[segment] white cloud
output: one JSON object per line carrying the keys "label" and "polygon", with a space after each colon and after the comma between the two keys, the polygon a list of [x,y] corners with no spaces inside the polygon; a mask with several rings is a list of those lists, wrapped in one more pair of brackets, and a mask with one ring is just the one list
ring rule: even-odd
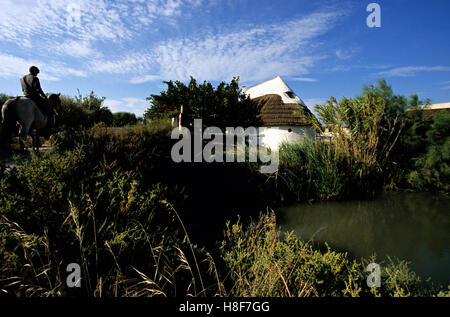
{"label": "white cloud", "polygon": [[315,78],[305,77],[292,77],[294,78],[290,78],[290,80],[294,81],[309,82],[316,82],[319,80]]}
{"label": "white cloud", "polygon": [[129,112],[134,113],[138,116],[142,116],[146,109],[150,108],[150,104],[148,100],[132,97],[126,97],[119,100],[106,99],[103,104],[103,105],[108,107],[112,112]]}
{"label": "white cloud", "polygon": [[449,90],[450,88],[450,81],[449,81],[442,82],[442,85],[446,85],[440,89],[445,90]]}
{"label": "white cloud", "polygon": [[312,108],[313,110],[315,105],[321,105],[325,104],[328,99],[324,98],[310,98],[308,99],[303,99],[304,102],[307,107],[312,110]]}
{"label": "white cloud", "polygon": [[338,49],[335,53],[338,58],[343,60],[351,58],[354,54],[354,51],[352,50],[348,50]]}
{"label": "white cloud", "polygon": [[56,47],[56,51],[64,55],[66,55],[74,57],[81,57],[96,56],[100,55],[100,53],[95,51],[92,47],[90,42],[88,41],[81,41],[69,40],[58,46]]}
{"label": "white cloud", "polygon": [[[61,70],[51,69],[51,79],[56,80],[63,73],[78,76],[85,76],[90,73],[122,74],[130,77],[129,82],[136,84],[157,80],[170,79],[188,80],[190,76],[203,80],[219,81],[229,80],[235,75],[248,82],[255,82],[279,75],[284,76],[295,76],[309,82],[316,80],[306,76],[314,65],[326,56],[317,51],[316,39],[330,30],[345,12],[336,10],[317,12],[297,18],[272,24],[265,24],[248,27],[242,25],[230,26],[226,31],[215,34],[206,30],[198,34],[183,38],[170,38],[143,49],[135,50],[136,44],[130,44],[138,35],[143,34],[155,22],[166,21],[182,15],[189,7],[203,5],[203,0],[120,0],[116,1],[98,0],[81,0],[73,3],[62,0],[42,0],[38,1],[24,0],[3,0],[0,15],[0,42],[9,41],[22,46],[33,47],[36,56],[45,56],[46,64],[63,66]],[[49,56],[55,58],[68,57],[78,59],[73,65],[81,65],[82,69],[67,68],[64,63],[49,60]],[[109,52],[116,52],[112,56]]]}
{"label": "white cloud", "polygon": [[6,78],[13,77],[22,76],[27,73],[30,66],[39,64],[39,62],[35,60],[27,60],[12,55],[6,54],[0,54],[0,76]]}
{"label": "white cloud", "polygon": [[277,24],[260,26],[247,30],[237,31],[223,34],[211,35],[200,38],[190,38],[179,40],[170,40],[159,45],[155,50],[161,77],[169,79],[187,79],[191,76],[204,80],[228,80],[235,76],[239,76],[246,81],[257,81],[278,75],[282,76],[301,75],[308,73],[308,69],[312,67],[322,56],[313,53],[311,48],[308,44],[314,39],[328,31],[337,17],[337,13],[316,13],[307,17]]}
{"label": "white cloud", "polygon": [[60,80],[60,77],[64,77],[70,75],[81,77],[86,77],[87,75],[85,71],[72,68],[68,67],[63,64],[57,63],[50,64],[39,60],[31,59],[26,59],[19,57],[7,54],[0,54],[0,77],[8,78],[12,78],[14,77],[19,78],[24,75],[27,74],[30,66],[34,65],[39,67],[41,72],[39,75],[42,79],[50,81],[55,81]]}
{"label": "white cloud", "polygon": [[[299,76],[308,74],[311,67],[324,57],[313,48],[312,42],[333,27],[342,12],[317,12],[305,17],[268,25],[255,26],[247,29],[241,28],[216,34],[208,33],[204,35],[175,39],[171,39],[161,42],[153,48],[146,51],[129,53],[125,56],[107,61],[98,60],[91,63],[91,70],[99,72],[133,74],[132,83],[139,83],[150,80],[163,79],[187,80],[192,76],[200,80],[220,81],[229,80],[235,76],[240,76],[243,81],[249,82],[263,80],[277,75],[284,76]],[[306,82],[315,80],[305,77]]]}
{"label": "white cloud", "polygon": [[154,81],[160,80],[161,78],[157,75],[145,75],[141,76],[135,77],[130,80],[130,83],[135,84],[139,84]]}
{"label": "white cloud", "polygon": [[90,70],[97,72],[104,73],[121,74],[142,73],[149,70],[152,67],[153,59],[152,53],[138,52],[136,53],[129,53],[126,55],[114,60],[114,59],[107,60],[103,59],[97,59],[90,62],[89,66]]}
{"label": "white cloud", "polygon": [[314,109],[315,106],[318,105],[322,105],[326,103],[327,99],[325,98],[311,98],[307,99],[303,99],[303,101],[308,108],[313,114],[317,116],[317,114]]}
{"label": "white cloud", "polygon": [[391,77],[414,77],[419,72],[431,72],[446,71],[450,71],[450,67],[442,66],[409,66],[405,67],[398,67],[390,70],[377,73],[382,76]]}
{"label": "white cloud", "polygon": [[[79,0],[75,1],[57,0],[2,0],[0,14],[0,41],[9,41],[24,47],[43,47],[50,49],[57,47],[65,38],[74,41],[82,41],[83,44],[101,41],[115,42],[132,39],[136,32],[142,32],[156,21],[160,22],[160,18],[168,18],[176,15],[180,15],[183,9],[192,6],[197,6],[201,4],[201,0],[118,0],[114,1],[102,0]],[[75,49],[75,54],[82,56],[88,55],[88,46],[84,45]],[[69,48],[74,45],[73,43],[69,43]]]}

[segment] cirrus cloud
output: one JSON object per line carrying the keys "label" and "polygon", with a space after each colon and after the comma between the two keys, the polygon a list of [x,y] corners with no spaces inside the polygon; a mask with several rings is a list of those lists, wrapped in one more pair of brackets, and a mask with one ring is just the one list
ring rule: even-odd
{"label": "cirrus cloud", "polygon": [[389,77],[412,77],[416,76],[417,73],[422,72],[433,72],[446,71],[450,71],[450,67],[444,66],[408,66],[406,67],[399,67],[384,71],[378,73],[379,75]]}
{"label": "cirrus cloud", "polygon": [[[330,30],[345,12],[339,11],[324,11],[310,14],[299,18],[268,25],[259,25],[248,28],[241,28],[219,33],[206,32],[200,36],[193,36],[181,38],[172,38],[161,42],[152,48],[141,51],[133,52],[108,60],[95,60],[90,65],[91,71],[120,74],[132,74],[131,83],[141,83],[160,79],[169,80],[173,79],[182,80],[187,80],[192,76],[201,80],[217,81],[228,80],[235,76],[239,76],[248,83],[266,79],[274,75],[287,76],[299,76],[308,74],[310,69],[320,60],[326,57],[326,53],[321,54],[312,42]],[[302,76],[298,80],[313,82],[314,78]]]}

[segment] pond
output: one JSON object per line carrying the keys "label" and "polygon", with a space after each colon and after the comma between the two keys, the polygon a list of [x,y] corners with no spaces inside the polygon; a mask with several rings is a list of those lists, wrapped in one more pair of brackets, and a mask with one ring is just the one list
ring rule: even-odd
{"label": "pond", "polygon": [[430,277],[435,284],[450,285],[450,198],[426,193],[388,193],[373,200],[332,202],[325,202],[310,204],[302,204],[282,208],[278,214],[278,222],[285,231],[293,231],[300,239],[319,244],[326,242],[335,249],[348,251],[350,255],[358,258],[363,257],[368,258],[373,254],[377,254],[377,260],[386,259],[387,255],[411,262],[410,267],[423,279]]}

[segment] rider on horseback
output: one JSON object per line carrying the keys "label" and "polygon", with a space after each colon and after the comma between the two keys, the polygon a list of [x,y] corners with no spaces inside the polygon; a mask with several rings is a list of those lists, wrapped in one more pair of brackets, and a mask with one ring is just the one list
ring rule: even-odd
{"label": "rider on horseback", "polygon": [[41,87],[39,79],[37,76],[40,72],[37,66],[31,66],[29,69],[29,74],[28,74],[21,78],[20,82],[21,82],[22,89],[24,96],[33,100],[39,108],[41,112],[46,113],[47,111],[48,99]]}

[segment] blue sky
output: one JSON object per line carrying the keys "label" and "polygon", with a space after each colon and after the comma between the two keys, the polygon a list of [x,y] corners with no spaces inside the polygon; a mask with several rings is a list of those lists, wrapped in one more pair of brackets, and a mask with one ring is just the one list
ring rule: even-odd
{"label": "blue sky", "polygon": [[[42,86],[45,92],[59,92],[71,96],[76,95],[78,89],[85,95],[92,89],[98,96],[107,97],[105,104],[113,111],[129,111],[140,115],[151,105],[144,99],[165,89],[164,80],[188,81],[191,75],[200,81],[207,80],[216,84],[239,75],[241,85],[250,86],[281,75],[292,89],[312,108],[315,103],[322,103],[329,97],[353,96],[360,93],[362,85],[374,83],[383,76],[393,86],[394,92],[405,95],[416,93],[422,98],[430,98],[433,103],[450,102],[450,0],[387,0],[383,1],[347,0],[304,1],[232,0],[81,0],[74,1],[52,0],[3,0],[0,15],[0,92],[15,95],[21,95],[19,78],[26,73],[31,65],[39,66]],[[366,24],[367,4],[377,2],[381,8],[381,28],[369,28]]]}

